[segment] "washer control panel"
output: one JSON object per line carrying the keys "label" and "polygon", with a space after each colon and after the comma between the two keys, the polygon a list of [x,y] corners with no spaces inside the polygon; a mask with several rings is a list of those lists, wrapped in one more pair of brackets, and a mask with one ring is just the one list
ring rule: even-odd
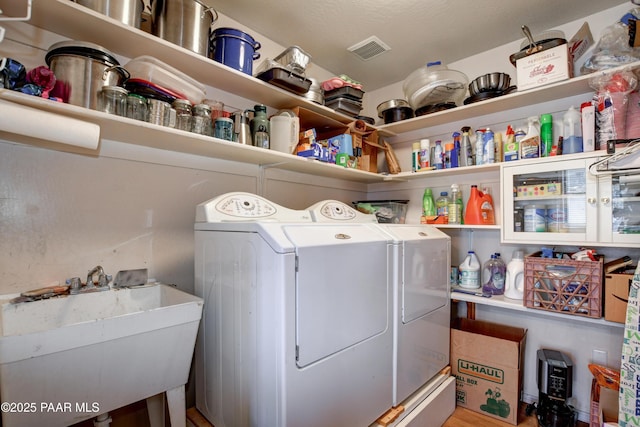
{"label": "washer control panel", "polygon": [[232,192],[217,197],[201,204],[196,207],[196,222],[250,221],[295,222],[312,222],[310,214],[307,210],[302,211],[289,209],[272,202],[252,193],[236,192]]}
{"label": "washer control panel", "polygon": [[362,223],[376,223],[377,221],[375,215],[364,214],[358,211],[342,202],[333,200],[329,200],[319,202],[311,206],[309,209],[315,222],[327,222],[338,221]]}

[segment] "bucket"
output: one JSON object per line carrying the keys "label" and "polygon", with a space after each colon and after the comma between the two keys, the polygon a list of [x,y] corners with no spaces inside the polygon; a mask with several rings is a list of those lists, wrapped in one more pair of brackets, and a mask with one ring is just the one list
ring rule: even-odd
{"label": "bucket", "polygon": [[209,53],[209,39],[212,26],[218,18],[217,12],[213,9],[196,0],[154,0],[152,4],[152,33],[156,36],[175,44],[207,57]]}
{"label": "bucket", "polygon": [[98,94],[104,86],[120,86],[129,78],[129,74],[119,63],[112,53],[97,45],[88,42],[78,41],[64,41],[52,45],[45,56],[45,61],[56,77],[56,84],[49,95],[60,98],[65,102],[74,105],[94,109],[98,109]]}
{"label": "bucket", "polygon": [[142,0],[75,0],[75,2],[88,8],[117,20],[125,24],[139,29],[141,25],[141,18],[144,5]]}
{"label": "bucket", "polygon": [[250,35],[239,30],[228,28],[218,28],[211,34],[210,58],[214,60],[246,74],[252,75],[252,71],[253,61],[260,58],[260,54],[256,52],[261,47],[260,43],[255,41]]}

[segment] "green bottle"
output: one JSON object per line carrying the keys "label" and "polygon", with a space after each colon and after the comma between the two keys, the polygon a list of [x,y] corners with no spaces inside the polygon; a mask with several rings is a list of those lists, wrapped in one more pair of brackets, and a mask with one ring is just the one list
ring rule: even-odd
{"label": "green bottle", "polygon": [[424,192],[423,199],[423,216],[436,216],[436,207],[435,202],[433,198],[432,190],[430,188],[426,188]]}

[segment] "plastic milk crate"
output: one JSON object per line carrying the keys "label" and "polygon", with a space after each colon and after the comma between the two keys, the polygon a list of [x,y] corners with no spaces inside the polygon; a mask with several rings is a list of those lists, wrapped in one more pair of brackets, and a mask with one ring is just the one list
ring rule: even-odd
{"label": "plastic milk crate", "polygon": [[540,258],[541,251],[525,257],[524,276],[525,287],[524,300],[525,307],[594,318],[600,318],[602,314],[602,294],[603,262],[602,258],[597,261],[580,261],[550,258]]}

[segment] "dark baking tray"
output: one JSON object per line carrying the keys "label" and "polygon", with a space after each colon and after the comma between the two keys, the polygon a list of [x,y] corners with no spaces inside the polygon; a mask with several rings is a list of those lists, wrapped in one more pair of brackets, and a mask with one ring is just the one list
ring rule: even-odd
{"label": "dark baking tray", "polygon": [[325,101],[330,101],[334,99],[342,97],[352,99],[357,101],[361,100],[365,92],[350,86],[343,86],[343,87],[324,92]]}
{"label": "dark baking tray", "polygon": [[256,76],[259,79],[288,91],[301,95],[307,93],[312,83],[312,81],[289,71],[279,68],[272,68],[261,73]]}
{"label": "dark baking tray", "polygon": [[361,103],[354,101],[350,99],[341,97],[329,102],[325,101],[325,106],[335,110],[346,115],[354,117],[358,115],[361,111],[362,107]]}

